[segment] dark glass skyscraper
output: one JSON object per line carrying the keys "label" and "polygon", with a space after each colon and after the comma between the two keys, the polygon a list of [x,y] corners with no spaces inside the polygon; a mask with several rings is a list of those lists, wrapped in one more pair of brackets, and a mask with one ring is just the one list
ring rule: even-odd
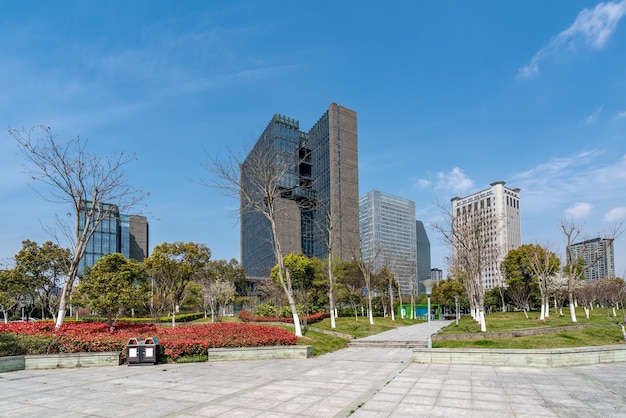
{"label": "dark glass skyscraper", "polygon": [[[300,130],[299,121],[278,114],[273,117],[242,165],[242,176],[249,175],[254,171],[252,157],[266,149],[275,154],[272,164],[286,166],[276,186],[280,191],[280,196],[275,203],[277,208],[277,231],[283,256],[293,253],[322,258],[328,254],[327,242],[329,219],[333,220],[334,241],[331,254],[343,258],[350,258],[359,242],[357,121],[356,112],[333,103],[308,132]],[[249,208],[242,197],[241,206],[241,262],[248,276],[267,277],[277,261],[275,258],[270,223],[259,211]]]}
{"label": "dark glass skyscraper", "polygon": [[417,274],[419,286],[418,289],[418,295],[425,291],[425,287],[423,286],[422,281],[427,279],[431,279],[431,259],[430,242],[426,231],[423,222],[418,220],[416,223],[417,261]]}
{"label": "dark glass skyscraper", "polygon": [[[137,215],[132,215],[120,214],[118,208],[114,205],[108,204],[104,204],[105,210],[109,214],[99,225],[90,240],[88,241],[85,253],[79,265],[79,276],[83,275],[86,267],[92,267],[102,256],[114,253],[120,253],[127,258],[142,261],[148,256],[148,223],[146,217]],[[81,234],[85,223],[85,215],[81,210],[79,222]]]}

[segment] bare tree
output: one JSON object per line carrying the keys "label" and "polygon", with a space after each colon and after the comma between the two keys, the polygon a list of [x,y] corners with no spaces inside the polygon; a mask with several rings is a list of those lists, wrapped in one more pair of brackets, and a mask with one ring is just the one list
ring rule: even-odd
{"label": "bare tree", "polygon": [[592,281],[582,284],[577,290],[576,297],[581,306],[582,305],[586,315],[586,319],[590,319],[590,311],[598,300],[599,292],[598,281]]}
{"label": "bare tree", "polygon": [[86,149],[87,141],[80,137],[64,142],[58,142],[50,127],[38,126],[27,130],[9,129],[9,133],[16,141],[20,152],[30,164],[27,171],[33,180],[42,182],[47,191],[37,191],[48,201],[71,205],[74,221],[73,226],[57,218],[60,227],[70,243],[71,257],[67,276],[60,292],[56,328],[60,327],[64,322],[67,304],[78,273],[79,264],[85,253],[87,244],[102,221],[110,217],[114,210],[127,210],[143,199],[144,195],[141,191],[130,187],[124,170],[125,166],[136,159],[134,154],[129,156],[121,152],[115,155],[103,157],[88,153]]}
{"label": "bare tree", "polygon": [[527,256],[526,260],[528,267],[533,273],[537,279],[538,285],[540,290],[541,302],[541,307],[540,320],[544,320],[549,314],[549,291],[551,283],[558,271],[560,266],[560,261],[556,254],[549,250],[549,245],[546,245],[545,248],[537,244],[533,245],[531,244],[527,246]]}
{"label": "bare tree", "polygon": [[382,247],[374,243],[370,249],[369,254],[363,254],[361,245],[357,249],[353,249],[354,253],[354,259],[363,277],[367,294],[367,303],[368,315],[370,324],[374,325],[372,299],[373,283],[373,278],[378,266],[379,258]]}
{"label": "bare tree", "polygon": [[560,224],[560,228],[566,239],[565,265],[563,269],[563,273],[567,279],[567,286],[569,307],[572,322],[577,322],[575,307],[575,299],[574,294],[577,286],[585,277],[585,270],[594,266],[605,257],[615,239],[622,231],[622,223],[611,227],[605,235],[610,244],[605,246],[604,252],[600,251],[590,260],[584,260],[585,251],[589,243],[583,237],[583,225],[572,220],[562,220]]}
{"label": "bare tree", "polygon": [[274,257],[274,263],[278,265],[278,278],[291,308],[296,336],[302,336],[302,332],[290,272],[285,268],[283,246],[281,240],[280,227],[281,214],[286,213],[293,202],[283,198],[284,194],[288,192],[289,183],[288,179],[293,169],[297,166],[298,156],[289,154],[286,150],[279,152],[275,149],[273,141],[258,141],[245,158],[230,151],[228,157],[225,162],[211,156],[207,169],[214,177],[214,181],[202,183],[208,186],[215,188],[232,197],[239,198],[241,213],[254,213],[261,216],[269,225],[271,234]]}
{"label": "bare tree", "polygon": [[331,325],[331,329],[336,329],[336,317],[337,311],[335,301],[334,289],[335,285],[333,254],[333,249],[335,245],[337,229],[339,222],[339,212],[338,208],[330,206],[331,202],[336,206],[336,200],[329,200],[328,205],[322,205],[318,202],[317,210],[320,215],[320,219],[315,224],[326,247],[327,253],[327,268],[329,283],[329,306]]}
{"label": "bare tree", "polygon": [[395,321],[395,316],[394,305],[395,307],[394,294],[397,289],[400,307],[402,304],[402,289],[398,276],[403,273],[414,270],[416,255],[403,253],[400,248],[393,246],[385,246],[381,251],[381,257],[382,267],[380,272],[386,281],[388,286],[389,300],[390,304],[392,321]]}
{"label": "bare tree", "polygon": [[[455,277],[461,278],[466,288],[470,304],[470,309],[472,317],[481,324],[481,331],[486,332],[486,325],[484,315],[484,287],[482,281],[483,274],[487,268],[496,264],[499,256],[499,252],[493,231],[488,230],[491,226],[496,224],[493,213],[486,211],[475,210],[470,212],[464,212],[456,216],[447,208],[438,203],[445,220],[434,222],[432,226],[442,235],[444,242],[452,248],[452,255],[450,261]],[[499,272],[500,268],[493,268],[493,272]]]}

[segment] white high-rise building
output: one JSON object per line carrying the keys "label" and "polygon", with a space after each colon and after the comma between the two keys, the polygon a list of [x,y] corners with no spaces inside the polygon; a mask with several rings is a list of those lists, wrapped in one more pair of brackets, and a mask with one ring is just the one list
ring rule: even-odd
{"label": "white high-rise building", "polygon": [[498,181],[491,184],[489,188],[465,197],[455,197],[451,199],[453,223],[461,228],[466,224],[466,220],[472,220],[471,225],[474,242],[481,241],[471,250],[484,252],[480,257],[482,282],[485,289],[490,289],[502,285],[502,276],[500,264],[510,250],[517,249],[521,244],[520,188],[510,189],[505,186],[505,181]]}

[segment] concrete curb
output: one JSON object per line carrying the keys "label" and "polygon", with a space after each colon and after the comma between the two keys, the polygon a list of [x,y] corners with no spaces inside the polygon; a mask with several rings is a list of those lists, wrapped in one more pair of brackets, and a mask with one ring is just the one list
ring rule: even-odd
{"label": "concrete curb", "polygon": [[504,366],[558,367],[562,367],[606,363],[626,362],[626,346],[622,345],[614,346],[581,347],[571,348],[545,349],[538,350],[528,349],[469,349],[459,348],[413,349],[413,362],[431,364],[452,364],[475,365]]}
{"label": "concrete curb", "polygon": [[312,355],[312,346],[301,346],[296,345],[292,346],[271,346],[249,347],[227,348],[212,348],[208,350],[208,361],[226,361],[249,360],[284,359],[309,359]]}
{"label": "concrete curb", "polygon": [[0,372],[6,372],[24,370],[37,370],[61,368],[92,367],[120,365],[120,352],[95,352],[93,353],[68,353],[35,355],[24,355],[4,357],[0,357]]}

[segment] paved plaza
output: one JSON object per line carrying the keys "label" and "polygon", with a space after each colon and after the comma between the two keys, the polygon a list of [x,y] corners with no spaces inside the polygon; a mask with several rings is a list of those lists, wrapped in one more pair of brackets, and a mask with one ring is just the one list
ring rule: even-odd
{"label": "paved plaza", "polygon": [[[19,371],[0,374],[0,417],[332,417],[604,417],[626,417],[626,363],[560,368],[510,367],[418,364],[412,362],[412,349],[403,348],[352,347],[307,360],[263,360],[155,365]],[[427,336],[426,324],[418,324],[367,338],[394,341],[413,339],[420,340]],[[432,332],[444,325],[445,321],[434,321]]]}

